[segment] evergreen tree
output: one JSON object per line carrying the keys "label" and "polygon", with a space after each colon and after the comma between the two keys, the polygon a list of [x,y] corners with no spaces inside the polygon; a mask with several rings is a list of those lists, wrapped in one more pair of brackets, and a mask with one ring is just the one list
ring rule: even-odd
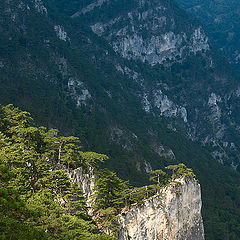
{"label": "evergreen tree", "polygon": [[165,172],[160,169],[158,170],[156,170],[149,173],[150,174],[154,176],[150,177],[150,181],[156,182],[158,186],[165,184],[167,179],[166,177],[167,175]]}
{"label": "evergreen tree", "polygon": [[107,157],[104,155],[91,152],[87,153],[80,151],[79,139],[71,136],[67,137],[63,137],[59,135],[57,130],[53,130],[47,131],[45,127],[36,127],[32,126],[33,120],[29,113],[20,110],[12,105],[4,107],[0,107],[0,158],[1,159],[0,172],[1,181],[0,186],[0,203],[1,209],[0,213],[1,235],[1,239],[93,239],[113,239],[112,237],[102,234],[100,235],[96,232],[97,228],[87,213],[86,203],[81,190],[75,185],[71,184],[64,170],[65,168],[62,164],[67,165],[68,171],[71,166],[75,167],[78,166],[87,167],[95,165],[97,161],[104,161]]}
{"label": "evergreen tree", "polygon": [[191,168],[187,168],[185,164],[181,163],[177,165],[170,165],[165,168],[171,170],[172,170],[172,179],[179,177],[185,176],[189,176],[195,178],[196,180],[196,177]]}

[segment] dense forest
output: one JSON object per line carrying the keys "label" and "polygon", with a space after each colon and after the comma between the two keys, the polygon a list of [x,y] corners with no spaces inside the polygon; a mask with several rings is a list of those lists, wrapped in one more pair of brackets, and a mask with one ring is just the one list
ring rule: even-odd
{"label": "dense forest", "polygon": [[86,166],[94,164],[98,160],[102,161],[106,156],[94,153],[84,153],[79,150],[78,139],[74,137],[61,137],[56,130],[47,131],[45,127],[35,127],[30,124],[33,120],[27,112],[23,112],[11,105],[0,109],[1,119],[0,117],[1,141],[0,145],[1,173],[1,191],[0,195],[1,215],[1,239],[76,239],[110,239],[103,235],[99,236],[96,231],[96,227],[86,212],[86,205],[81,190],[75,185],[70,183],[65,172],[60,169],[61,164],[65,164],[69,167]]}

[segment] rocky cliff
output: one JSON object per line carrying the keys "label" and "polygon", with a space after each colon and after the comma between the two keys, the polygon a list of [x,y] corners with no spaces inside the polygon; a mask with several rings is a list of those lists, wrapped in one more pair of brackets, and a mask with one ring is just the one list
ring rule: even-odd
{"label": "rocky cliff", "polygon": [[[136,240],[151,240],[155,239],[176,240],[204,240],[204,230],[201,212],[202,205],[200,184],[195,179],[188,177],[183,178],[177,179],[168,186],[164,188],[156,195],[147,200],[146,199],[142,205],[133,205],[123,210],[119,217],[119,233],[118,240],[127,240],[130,238]],[[82,168],[79,168],[70,172],[69,177],[82,189],[85,196],[89,200],[91,199],[91,194],[94,187],[95,178],[97,177],[92,169],[85,173]],[[88,205],[91,206],[90,202],[88,200]],[[89,211],[90,215],[93,212]]]}
{"label": "rocky cliff", "polygon": [[147,239],[150,240],[156,239],[175,240],[204,240],[204,232],[203,223],[201,215],[201,205],[202,207],[200,186],[193,178],[181,178],[171,184],[160,191],[160,194],[155,196],[150,199],[145,201],[143,205],[139,206],[133,206],[128,210],[122,212],[120,219],[121,231],[120,229],[119,240],[127,240],[131,237],[130,239],[143,240]]}
{"label": "rocky cliff", "polygon": [[[179,10],[175,5],[167,3],[163,1],[155,1],[157,0],[147,1],[143,0],[139,1],[134,0],[129,4],[124,4],[119,6],[119,2],[107,1],[95,1],[95,4],[92,3],[76,13],[71,18],[75,18],[80,16],[88,21],[93,32],[102,37],[106,38],[111,44],[115,51],[125,58],[129,59],[140,60],[152,65],[159,63],[163,64],[172,60],[172,62],[181,61],[190,54],[209,50],[208,38],[201,27],[193,24],[189,22],[188,27],[182,26],[182,22],[187,20],[187,16],[179,14]],[[111,8],[116,8],[118,3],[119,12],[113,12],[110,18],[107,14],[102,17],[89,18],[90,13],[100,11],[102,15],[106,12],[109,12]]]}
{"label": "rocky cliff", "polygon": [[[88,170],[84,169],[81,167],[70,171],[68,174],[68,176],[72,182],[77,184],[83,192],[84,198],[85,196],[86,202],[88,207],[91,207],[91,196],[94,188],[95,180],[97,176],[94,172],[94,169],[90,167]],[[91,209],[89,209],[88,212],[91,216],[92,212]]]}

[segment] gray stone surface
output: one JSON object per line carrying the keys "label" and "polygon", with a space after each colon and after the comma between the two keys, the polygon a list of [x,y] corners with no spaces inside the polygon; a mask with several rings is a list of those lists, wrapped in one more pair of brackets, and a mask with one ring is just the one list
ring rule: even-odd
{"label": "gray stone surface", "polygon": [[201,215],[201,205],[202,207],[200,186],[193,178],[182,178],[177,180],[180,183],[173,183],[169,186],[161,190],[160,194],[155,196],[150,199],[145,201],[143,205],[139,206],[133,206],[129,209],[122,212],[120,219],[121,231],[120,229],[119,240],[128,240],[129,238],[133,240],[152,240],[156,239],[173,240],[204,240],[204,232],[203,223]]}

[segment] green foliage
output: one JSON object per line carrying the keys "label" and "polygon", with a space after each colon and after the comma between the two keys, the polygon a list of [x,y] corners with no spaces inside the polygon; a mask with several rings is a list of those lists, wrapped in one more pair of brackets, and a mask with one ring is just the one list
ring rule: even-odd
{"label": "green foliage", "polygon": [[28,222],[28,220],[31,215],[29,211],[26,206],[26,203],[21,200],[21,192],[17,191],[16,188],[9,186],[9,181],[13,178],[14,174],[9,171],[8,167],[3,164],[1,159],[0,168],[0,238],[4,240],[5,239],[19,239],[23,240],[34,239],[47,239],[47,234],[40,230],[35,227],[32,222]]}
{"label": "green foliage", "polygon": [[188,176],[196,179],[197,181],[196,175],[194,174],[192,169],[191,168],[187,168],[185,164],[181,163],[177,165],[170,165],[164,168],[171,170],[172,170],[172,179],[178,178],[181,177]]}
{"label": "green foliage", "polygon": [[125,204],[124,199],[125,193],[124,195],[125,190],[129,188],[129,182],[124,181],[117,177],[116,173],[113,172],[107,169],[101,169],[97,170],[98,178],[96,181],[93,192],[93,208],[96,214],[95,219],[101,229],[106,231],[110,230],[113,235],[117,234],[118,226],[117,220],[117,216],[120,210]]}
{"label": "green foliage", "polygon": [[149,173],[150,174],[154,176],[150,177],[150,181],[157,182],[157,183],[160,187],[160,181],[163,184],[165,184],[167,180],[166,174],[167,175],[163,170],[159,169],[160,170],[156,170]]}
{"label": "green foliage", "polygon": [[108,159],[108,156],[104,155],[105,154],[100,154],[93,152],[80,152],[81,158],[83,162],[83,164],[85,163],[89,166],[93,167],[97,167],[97,163],[103,162]]}
{"label": "green foliage", "polygon": [[124,181],[117,177],[116,173],[113,172],[107,169],[99,169],[97,173],[99,177],[96,181],[94,190],[95,192],[95,196],[94,196],[96,199],[94,204],[94,208],[98,209],[103,208],[103,209],[107,207],[119,207],[123,206],[123,202],[119,201],[122,197],[122,193],[125,189],[129,188],[129,186],[128,182]]}
{"label": "green foliage", "polygon": [[23,112],[11,105],[0,107],[1,120],[0,118],[0,179],[0,200],[1,212],[0,210],[1,239],[98,239],[112,239],[105,235],[98,236],[96,233],[96,228],[91,219],[87,214],[85,200],[81,191],[76,185],[71,184],[64,170],[63,164],[67,165],[68,169],[72,166],[92,167],[98,161],[104,161],[107,156],[90,152],[88,153],[80,151],[79,140],[75,137],[65,137],[59,136],[57,130],[52,130],[48,131],[43,127],[34,127],[30,124],[34,121],[27,112]]}

